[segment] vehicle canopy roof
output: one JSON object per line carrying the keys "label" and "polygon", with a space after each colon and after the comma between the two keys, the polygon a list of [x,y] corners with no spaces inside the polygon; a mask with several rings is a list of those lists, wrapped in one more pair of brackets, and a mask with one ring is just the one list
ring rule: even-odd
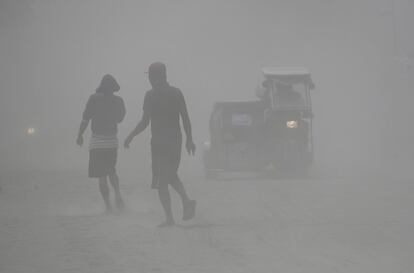
{"label": "vehicle canopy roof", "polygon": [[311,75],[308,69],[301,67],[265,67],[261,69],[265,78],[269,80],[273,80],[280,81],[284,83],[290,83],[290,84],[303,82],[312,86],[314,85],[311,79]]}
{"label": "vehicle canopy roof", "polygon": [[263,102],[259,100],[247,100],[245,101],[218,101],[214,103],[214,110],[219,110],[236,111],[240,110],[245,111],[250,111],[263,110],[264,108]]}

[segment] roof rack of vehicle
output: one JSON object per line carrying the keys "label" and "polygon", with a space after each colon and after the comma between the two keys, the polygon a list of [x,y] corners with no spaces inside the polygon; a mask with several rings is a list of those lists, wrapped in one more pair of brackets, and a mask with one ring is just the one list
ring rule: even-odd
{"label": "roof rack of vehicle", "polygon": [[263,75],[267,77],[290,76],[310,76],[310,74],[309,70],[304,67],[266,67],[262,68]]}
{"label": "roof rack of vehicle", "polygon": [[291,84],[303,82],[307,83],[309,85],[310,89],[314,89],[315,86],[311,78],[311,74],[310,74],[309,70],[303,67],[263,67],[262,71],[264,75],[267,80],[278,81],[287,84]]}

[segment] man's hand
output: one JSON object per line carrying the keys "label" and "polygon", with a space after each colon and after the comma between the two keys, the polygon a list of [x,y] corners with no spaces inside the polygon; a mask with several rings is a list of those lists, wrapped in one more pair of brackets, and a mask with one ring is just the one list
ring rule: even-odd
{"label": "man's hand", "polygon": [[125,149],[129,149],[129,145],[132,140],[132,138],[130,134],[125,140],[124,143],[124,147]]}
{"label": "man's hand", "polygon": [[82,146],[83,144],[83,137],[80,135],[78,136],[76,141],[77,145]]}
{"label": "man's hand", "polygon": [[196,147],[193,141],[191,140],[187,140],[186,143],[186,149],[189,155],[193,155],[194,157],[195,153]]}

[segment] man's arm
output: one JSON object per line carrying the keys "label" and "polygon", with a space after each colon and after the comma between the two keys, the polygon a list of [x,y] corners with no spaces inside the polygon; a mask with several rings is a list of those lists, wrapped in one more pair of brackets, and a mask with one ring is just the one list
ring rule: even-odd
{"label": "man's arm", "polygon": [[186,136],[186,147],[187,151],[190,155],[194,155],[195,153],[196,148],[192,137],[192,131],[191,124],[186,105],[184,97],[180,91],[180,97],[181,103],[180,108],[180,113],[183,124],[184,129]]}
{"label": "man's arm", "polygon": [[129,148],[129,145],[130,143],[133,139],[136,136],[146,129],[149,124],[150,120],[150,119],[149,115],[147,111],[144,111],[143,114],[142,118],[135,128],[128,136],[125,140],[124,142],[124,146],[125,148]]}
{"label": "man's arm", "polygon": [[150,121],[150,115],[151,103],[150,94],[148,91],[145,95],[144,99],[143,108],[143,113],[142,117],[140,121],[135,128],[128,136],[125,140],[124,143],[124,148],[129,148],[129,145],[135,136],[139,134],[146,129]]}

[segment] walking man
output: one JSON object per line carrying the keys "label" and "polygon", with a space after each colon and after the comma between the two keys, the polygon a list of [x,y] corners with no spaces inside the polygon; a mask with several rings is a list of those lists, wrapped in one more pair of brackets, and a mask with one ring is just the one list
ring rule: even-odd
{"label": "walking man", "polygon": [[158,190],[159,197],[166,216],[165,222],[161,223],[158,227],[165,227],[175,225],[171,207],[171,200],[169,190],[169,184],[179,194],[182,200],[183,210],[183,220],[191,220],[195,215],[196,201],[189,198],[181,181],[177,173],[180,162],[181,155],[182,135],[179,121],[181,116],[186,137],[186,150],[190,155],[194,155],[195,151],[195,146],[193,142],[191,126],[184,97],[182,93],[179,89],[169,85],[166,78],[166,67],[163,63],[157,62],[149,65],[148,76],[153,89],[146,92],[143,107],[143,115],[141,120],[133,131],[129,134],[124,143],[125,148],[129,148],[129,145],[133,138],[147,128],[148,124],[151,123],[152,181],[151,187]]}
{"label": "walking man", "polygon": [[125,109],[124,102],[121,97],[114,95],[114,92],[119,91],[120,87],[113,76],[107,74],[102,79],[100,85],[96,90],[96,93],[90,96],[83,114],[76,143],[81,147],[83,143],[83,134],[88,126],[90,120],[92,120],[91,125],[92,134],[89,146],[89,177],[99,178],[99,189],[104,200],[107,212],[111,212],[112,208],[109,196],[110,194],[107,179],[108,176],[115,193],[115,203],[118,210],[123,209],[124,205],[121,195],[119,185],[119,179],[116,172],[117,151],[118,147],[117,130],[117,124],[121,122],[125,115]]}

